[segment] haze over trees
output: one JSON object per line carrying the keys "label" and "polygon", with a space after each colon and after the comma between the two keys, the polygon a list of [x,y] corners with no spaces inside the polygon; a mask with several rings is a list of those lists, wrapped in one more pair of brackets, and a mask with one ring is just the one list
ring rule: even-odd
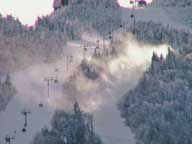
{"label": "haze over trees", "polygon": [[43,31],[38,31],[33,28],[23,26],[18,19],[13,18],[13,17],[9,15],[6,17],[0,17],[0,67],[1,67],[0,71],[5,73],[11,71],[15,70],[24,66],[28,66],[31,64],[39,63],[41,62],[45,62],[49,60],[54,60],[56,56],[59,57],[62,51],[62,47],[65,43],[65,41],[60,37],[59,36],[57,32],[50,32],[45,30]]}
{"label": "haze over trees", "polygon": [[108,33],[108,32],[118,28],[121,22],[120,13],[116,0],[111,0],[95,1],[84,1],[75,5],[70,5],[55,12],[47,16],[42,17],[37,19],[35,27],[27,27],[22,25],[19,20],[9,15],[7,17],[3,17],[0,14],[0,44],[1,48],[0,55],[0,63],[1,71],[5,72],[14,70],[19,67],[27,66],[31,64],[54,61],[62,56],[63,47],[68,40],[79,40],[84,32],[89,32]]}
{"label": "haze over trees", "polygon": [[120,110],[125,122],[132,130],[135,133],[138,144],[147,144],[151,143],[158,144],[187,144],[192,143],[191,133],[192,127],[192,113],[191,115],[192,107],[192,69],[191,65],[192,63],[191,59],[187,59],[180,55],[175,54],[169,49],[168,55],[166,59],[157,57],[154,52],[152,60],[151,68],[145,73],[143,77],[140,81],[136,88],[125,94],[122,100],[119,105]]}
{"label": "haze over trees", "polygon": [[165,43],[173,47],[172,51],[169,47],[169,52],[166,58],[159,57],[154,53],[152,60],[151,66],[140,81],[138,85],[132,90],[126,93],[119,103],[119,108],[126,125],[129,126],[134,133],[138,144],[150,144],[148,143],[157,144],[187,144],[192,143],[191,135],[192,127],[192,117],[191,113],[192,109],[192,101],[191,97],[192,91],[192,83],[191,79],[192,73],[192,56],[191,58],[192,51],[191,47],[192,43],[191,39],[192,37],[191,33],[184,30],[180,30],[174,29],[169,26],[166,27],[161,24],[157,24],[151,21],[152,22],[137,22],[135,26],[131,26],[127,31],[133,32],[139,41],[140,40],[150,42],[155,45],[159,45]]}
{"label": "haze over trees", "polygon": [[11,81],[11,78],[9,74],[7,74],[5,78],[4,76],[4,80],[1,75],[0,77],[0,112],[4,110],[5,110],[5,109],[7,105],[11,99],[16,93],[16,90]]}
{"label": "haze over trees", "polygon": [[192,5],[192,1],[190,0],[157,0],[153,1],[154,6],[155,5],[162,6],[169,6],[176,7],[174,6],[179,7],[191,7]]}
{"label": "haze over trees", "polygon": [[191,48],[192,44],[192,35],[189,31],[183,30],[179,30],[175,29],[168,25],[167,26],[163,26],[163,25],[159,23],[155,23],[151,21],[147,22],[141,21],[137,21],[139,22],[136,22],[135,26],[132,26],[128,28],[128,31],[133,32],[136,37],[139,41],[141,40],[145,42],[149,42],[155,45],[166,44],[167,44],[174,48],[174,50],[184,56],[192,52]]}
{"label": "haze over trees", "polygon": [[[136,88],[126,93],[120,102],[119,106],[122,116],[125,121],[126,125],[130,127],[134,133],[138,144],[192,144],[192,139],[191,135],[192,129],[192,65],[192,34],[184,30],[178,30],[174,29],[169,26],[166,27],[161,24],[157,24],[152,22],[136,22],[135,26],[128,27],[127,31],[133,33],[139,41],[149,42],[155,45],[166,44],[170,45],[174,50],[169,49],[169,52],[166,58],[159,57],[154,53],[151,66],[140,81]],[[77,5],[71,5],[63,8],[48,16],[38,18],[35,27],[28,27],[24,26],[16,19],[11,16],[4,17],[0,16],[0,72],[6,73],[8,71],[12,71],[23,66],[29,66],[29,64],[52,61],[62,56],[63,47],[68,40],[80,40],[83,32],[91,32],[95,31],[102,35],[119,28],[121,21],[121,15],[115,0],[87,0]],[[81,111],[77,103],[74,106],[74,110],[70,112],[56,111],[51,122],[51,128],[45,128],[36,135],[32,144],[102,144],[101,140],[94,131],[93,126],[93,121],[92,116]],[[6,80],[0,82],[0,111],[4,109],[16,91],[11,83],[9,75],[7,75]],[[159,0],[160,5],[169,6],[191,6],[191,0],[167,0],[163,2]],[[90,79],[96,79],[98,76],[95,70],[85,62],[81,64],[84,74]]]}
{"label": "haze over trees", "polygon": [[[57,30],[63,33],[68,34],[69,38],[74,39],[78,38],[82,33],[83,32],[90,32],[95,31],[99,33],[100,34],[105,34],[118,28],[121,22],[121,14],[116,0],[82,0],[76,4],[72,4],[64,7],[54,12],[51,16],[47,16],[42,18],[39,18],[36,23],[37,28],[39,29],[43,28],[47,28],[50,30]],[[75,28],[78,26],[78,29]]]}

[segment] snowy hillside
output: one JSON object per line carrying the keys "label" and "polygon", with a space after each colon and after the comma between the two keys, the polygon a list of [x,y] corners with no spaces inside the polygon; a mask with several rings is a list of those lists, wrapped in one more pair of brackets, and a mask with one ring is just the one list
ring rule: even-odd
{"label": "snowy hillside", "polygon": [[140,81],[136,88],[127,93],[122,100],[119,106],[126,124],[131,127],[132,131],[135,133],[138,144],[144,144],[153,143],[158,144],[165,143],[186,144],[192,142],[191,136],[191,112],[192,108],[191,101],[191,95],[192,91],[191,79],[192,73],[191,60],[176,54],[170,50],[166,60],[160,58],[155,55],[153,57],[153,61],[149,70],[145,73],[143,77]]}
{"label": "snowy hillside", "polygon": [[152,3],[152,5],[157,6],[163,6],[170,7],[168,6],[175,7],[191,7],[192,5],[192,0],[154,0]]}
{"label": "snowy hillside", "polygon": [[[66,7],[64,7],[51,14],[51,15],[38,20],[37,23],[37,28],[45,27],[51,30],[57,30],[61,32],[66,33],[70,35],[73,40],[74,38],[72,37],[77,36],[84,31],[95,31],[100,34],[104,34],[109,33],[109,32],[119,28],[119,26],[121,23],[121,16],[120,9],[116,1],[114,0],[101,0],[103,1],[97,0],[86,0],[88,1],[83,1],[79,4],[75,5],[70,5]],[[78,25],[78,30],[77,28]]]}
{"label": "snowy hillside", "polygon": [[[191,124],[191,82],[192,36],[190,15],[192,10],[189,1],[178,1],[174,0],[170,1],[157,0],[145,7],[137,7],[134,9],[120,7],[116,0],[80,0],[73,5],[69,5],[56,10],[49,15],[37,18],[36,25],[32,27],[23,26],[19,21],[11,16],[4,17],[0,16],[0,72],[4,75],[9,72],[11,77],[11,85],[7,84],[7,80],[0,83],[0,111],[3,110],[0,114],[0,143],[4,143],[6,134],[14,134],[15,139],[12,141],[16,144],[29,143],[37,144],[60,143],[79,144],[147,144],[151,143],[158,144],[191,144],[191,138],[190,131],[192,131]],[[21,112],[24,109],[30,110],[26,128],[23,122],[24,118]],[[24,125],[26,131],[22,131]]]}
{"label": "snowy hillside", "polygon": [[65,42],[61,37],[60,38],[58,33],[44,30],[45,31],[37,31],[33,28],[29,28],[21,25],[21,23],[16,19],[11,16],[6,16],[8,17],[0,17],[0,68],[1,66],[0,71],[4,73],[10,72],[14,70],[18,70],[18,68],[28,67],[31,64],[33,64],[45,62],[50,60],[55,60],[56,58],[61,56],[60,54],[62,50],[62,46],[66,43]]}

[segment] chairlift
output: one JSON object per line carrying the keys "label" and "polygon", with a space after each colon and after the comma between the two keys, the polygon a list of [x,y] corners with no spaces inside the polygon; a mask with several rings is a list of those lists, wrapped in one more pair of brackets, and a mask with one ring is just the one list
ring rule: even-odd
{"label": "chairlift", "polygon": [[24,117],[25,118],[24,125],[24,129],[23,127],[22,132],[26,132],[26,130],[28,123],[27,122],[28,114],[31,114],[31,112],[27,110],[23,110],[21,113]]}
{"label": "chairlift", "polygon": [[44,106],[43,103],[39,103],[39,107],[42,108]]}
{"label": "chairlift", "polygon": [[57,67],[55,70],[56,77],[55,75],[54,83],[58,83],[59,82],[58,77],[58,73],[59,69]]}
{"label": "chairlift", "polygon": [[131,14],[130,17],[133,18],[134,18],[134,14]]}
{"label": "chairlift", "polygon": [[58,79],[56,79],[55,78],[54,83],[59,83]]}
{"label": "chairlift", "polygon": [[131,14],[130,16],[133,20],[133,26],[135,26],[136,22],[136,18],[134,14]]}
{"label": "chairlift", "polygon": [[28,130],[24,127],[23,129],[22,129],[23,134],[24,133]]}

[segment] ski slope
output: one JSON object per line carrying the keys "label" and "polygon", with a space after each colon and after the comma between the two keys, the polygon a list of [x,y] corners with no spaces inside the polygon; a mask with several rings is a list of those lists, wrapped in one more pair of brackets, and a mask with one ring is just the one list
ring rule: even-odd
{"label": "ski slope", "polygon": [[[89,45],[89,47],[96,47],[96,42],[95,41],[97,37],[85,35],[83,40],[79,42],[69,42],[68,45],[63,48],[63,59],[55,63],[35,65],[23,70],[18,71],[12,74],[13,84],[15,85],[18,92],[8,105],[5,111],[0,113],[0,125],[1,129],[0,134],[0,142],[3,143],[5,134],[14,135],[16,138],[14,142],[15,144],[30,143],[37,132],[45,126],[49,127],[49,123],[55,109],[69,110],[72,106],[74,102],[74,98],[69,98],[63,90],[63,85],[68,78],[68,77],[77,67],[79,65],[82,58],[81,54],[82,50],[81,45]],[[110,87],[107,81],[102,81],[106,84],[103,84],[97,81],[89,83],[90,88],[86,89],[88,95],[79,93],[78,100],[83,109],[84,110],[93,113],[94,117],[94,124],[96,132],[100,135],[105,144],[115,144],[119,142],[122,144],[135,144],[134,136],[131,132],[129,128],[125,126],[121,118],[116,104],[123,94],[135,86],[145,70],[149,66],[153,51],[156,48],[147,45],[142,48],[128,35],[128,37],[123,39],[119,46],[120,47],[125,47],[126,54],[110,62],[108,67],[106,70],[110,71],[114,81]],[[24,124],[24,117],[20,114],[23,109],[31,110],[31,114],[29,115],[27,132],[22,134],[21,130]],[[47,86],[44,78],[51,76],[54,77],[58,76],[59,83],[50,82],[50,93],[48,98],[47,91]],[[66,69],[66,55],[74,55],[75,58],[74,63],[69,66],[68,71]],[[163,46],[159,48],[163,54],[167,47]],[[81,76],[80,77],[78,85],[84,85]],[[38,105],[40,102],[44,104],[44,108],[39,108]],[[100,85],[105,86],[102,88],[98,87],[99,91],[93,86]],[[118,32],[116,38],[119,44],[119,33]],[[127,42],[127,41],[133,42],[131,46]],[[132,45],[135,45],[134,49],[132,49]],[[53,70],[58,69],[57,73]],[[94,91],[98,91],[97,95]],[[13,131],[17,131],[16,135]],[[139,57],[143,55],[143,58]],[[91,55],[91,53],[87,55]]]}
{"label": "ski slope", "polygon": [[155,5],[150,5],[150,4],[146,7],[141,7],[143,8],[135,7],[135,8],[123,6],[121,8],[122,21],[126,24],[131,25],[133,24],[133,19],[129,16],[132,14],[134,14],[136,21],[154,21],[152,22],[163,24],[164,26],[168,26],[171,28],[183,30],[192,32],[191,31],[191,25],[192,27],[190,15],[192,11],[192,8],[190,7],[163,7]]}
{"label": "ski slope", "polygon": [[[61,107],[65,110],[68,110],[72,105],[73,101],[66,97],[62,87],[68,77],[76,68],[79,64],[82,58],[82,45],[87,45],[90,47],[94,47],[98,44],[95,43],[99,36],[95,34],[91,35],[87,34],[83,36],[84,40],[77,42],[69,42],[68,45],[63,47],[63,59],[55,63],[46,64],[42,64],[31,66],[26,69],[12,73],[13,83],[16,87],[18,92],[8,105],[5,111],[0,113],[0,143],[4,143],[4,138],[6,134],[15,135],[16,139],[14,140],[14,144],[30,143],[37,132],[41,130],[44,126],[48,126],[55,109]],[[130,89],[134,88],[140,78],[150,64],[150,60],[154,49],[155,48],[147,44],[145,49],[140,49],[140,45],[136,42],[132,44],[132,39],[123,39],[124,43],[123,47],[134,47],[134,49],[128,48],[127,55],[115,60],[110,63],[109,69],[117,80],[112,90],[106,88],[107,94],[102,91],[97,95],[90,92],[94,97],[90,99],[89,103],[82,108],[92,113],[93,113],[95,130],[104,142],[106,144],[135,144],[134,136],[128,127],[125,126],[121,118],[116,105],[121,96]],[[165,25],[169,25],[174,28],[190,30],[190,28],[185,25],[174,17],[176,12],[171,13],[167,10],[163,8],[159,8],[147,7],[149,8],[133,10],[125,8],[121,8],[123,21],[131,25],[132,21],[130,14],[134,13],[137,20],[147,21],[151,20]],[[21,112],[24,108],[28,109],[32,112],[29,116],[28,127],[26,134],[21,132],[24,122],[24,118],[21,114]],[[47,96],[47,86],[44,80],[45,77],[56,76],[57,74],[60,83],[50,83],[50,97]],[[66,57],[71,55],[75,56],[75,60],[67,72],[66,68]],[[85,97],[83,95],[79,98],[80,102],[84,103]],[[159,48],[164,50],[159,52],[164,54],[166,46],[163,46]],[[39,109],[38,105],[41,101],[45,106]],[[56,75],[55,71],[56,67],[59,71]],[[128,69],[124,69],[127,65]],[[126,63],[121,64],[122,61]],[[62,99],[62,103],[57,103],[61,101]],[[130,42],[131,44],[125,43]],[[118,66],[121,65],[121,68]]]}
{"label": "ski slope", "polygon": [[[89,37],[85,36],[86,41],[76,42],[69,42],[67,46],[64,49],[64,55],[63,59],[55,63],[47,64],[41,64],[29,67],[29,68],[15,72],[12,75],[13,84],[15,85],[18,92],[8,105],[5,111],[0,113],[0,143],[4,143],[4,139],[6,135],[15,136],[14,144],[28,143],[28,144],[32,141],[35,134],[41,130],[45,126],[49,127],[50,121],[55,109],[60,108],[64,110],[68,110],[72,108],[73,101],[69,102],[68,97],[63,96],[63,84],[73,70],[73,67],[79,65],[80,54],[82,51],[81,45],[87,45],[90,47],[96,46],[96,43],[92,43],[96,39],[93,37]],[[101,136],[107,144],[117,143],[121,139],[123,140],[122,144],[126,144],[127,140],[134,144],[133,136],[129,129],[126,127],[124,125],[118,111],[116,107],[116,101],[112,95],[104,105],[100,104],[100,100],[98,101],[99,105],[105,106],[105,111],[97,106],[91,105],[84,109],[90,111],[94,114],[95,126],[96,130]],[[24,123],[24,118],[21,114],[22,109],[26,109],[31,111],[31,113],[28,117],[28,124],[27,131],[25,134],[21,131],[23,127]],[[59,82],[50,84],[50,97],[48,97],[47,92],[47,86],[44,78],[52,76],[54,77],[57,75]],[[76,55],[76,61],[69,68],[67,72],[66,68],[66,56],[71,55]],[[45,107],[41,108],[38,107],[39,103],[43,103]],[[118,136],[118,132],[124,130],[120,137]],[[56,75],[55,68],[60,69]],[[114,129],[113,125],[117,131],[113,131],[110,135],[110,132]],[[62,106],[60,103],[62,97]],[[106,111],[108,116],[106,118]],[[81,103],[81,98],[79,98],[80,102]],[[82,100],[84,100],[83,95]],[[97,100],[95,103],[97,104]]]}

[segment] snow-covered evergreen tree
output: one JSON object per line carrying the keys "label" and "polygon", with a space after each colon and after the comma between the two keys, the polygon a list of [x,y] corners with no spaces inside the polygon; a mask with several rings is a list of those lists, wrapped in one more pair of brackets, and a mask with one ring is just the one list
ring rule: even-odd
{"label": "snow-covered evergreen tree", "polygon": [[82,2],[64,7],[55,12],[50,16],[47,16],[37,20],[36,25],[37,29],[44,27],[48,28],[51,30],[57,30],[62,32],[69,33],[70,31],[70,35],[68,35],[71,39],[73,33],[79,34],[74,36],[81,36],[79,35],[84,31],[95,30],[101,34],[104,34],[114,30],[118,28],[121,23],[120,9],[119,8],[116,0],[82,0]]}
{"label": "snow-covered evergreen tree", "polygon": [[128,31],[133,32],[139,41],[141,40],[147,42],[149,42],[156,45],[165,44],[165,43],[171,46],[172,47],[181,54],[184,55],[188,54],[192,52],[191,45],[192,47],[192,34],[189,32],[185,30],[180,30],[174,29],[169,26],[166,26],[166,27],[161,24],[152,22],[153,21],[146,22],[138,21],[135,25],[128,28]]}
{"label": "snow-covered evergreen tree", "polygon": [[[4,81],[3,82],[1,78],[0,87],[0,111],[3,111],[4,110],[11,99],[16,93],[16,90],[11,81],[11,78],[9,74],[6,75],[8,76],[6,76]],[[1,75],[0,77],[2,77]]]}
{"label": "snow-covered evergreen tree", "polygon": [[169,6],[176,7],[174,6],[179,7],[191,7],[192,5],[192,0],[153,0],[153,3],[152,4],[156,6]]}
{"label": "snow-covered evergreen tree", "polygon": [[176,55],[169,50],[169,53],[165,62],[160,59],[154,58],[156,56],[153,56],[151,68],[146,72],[136,88],[127,93],[122,100],[119,105],[122,115],[125,120],[125,122],[132,130],[135,133],[138,144],[150,144],[148,143],[157,144],[187,144],[192,143],[191,133],[192,129],[192,113],[191,115],[192,107],[192,100],[191,96],[192,92],[191,78],[192,66],[191,68],[192,61],[188,60],[184,57],[180,55]]}
{"label": "snow-covered evergreen tree", "polygon": [[77,102],[74,105],[74,107],[73,112],[56,111],[51,122],[52,127],[51,131],[46,128],[42,129],[42,131],[41,132],[37,134],[32,143],[33,144],[100,144],[102,143],[98,136],[95,133],[93,127],[93,121],[92,116],[86,113],[82,112]]}
{"label": "snow-covered evergreen tree", "polygon": [[46,29],[42,31],[38,31],[31,27],[27,27],[22,25],[18,19],[16,19],[9,15],[9,16],[0,18],[0,67],[1,67],[0,71],[6,73],[22,66],[27,66],[30,64],[34,63],[38,63],[46,60],[49,59],[53,60],[60,57],[62,53],[62,48],[65,43],[67,38],[64,38],[56,31],[51,32]]}

